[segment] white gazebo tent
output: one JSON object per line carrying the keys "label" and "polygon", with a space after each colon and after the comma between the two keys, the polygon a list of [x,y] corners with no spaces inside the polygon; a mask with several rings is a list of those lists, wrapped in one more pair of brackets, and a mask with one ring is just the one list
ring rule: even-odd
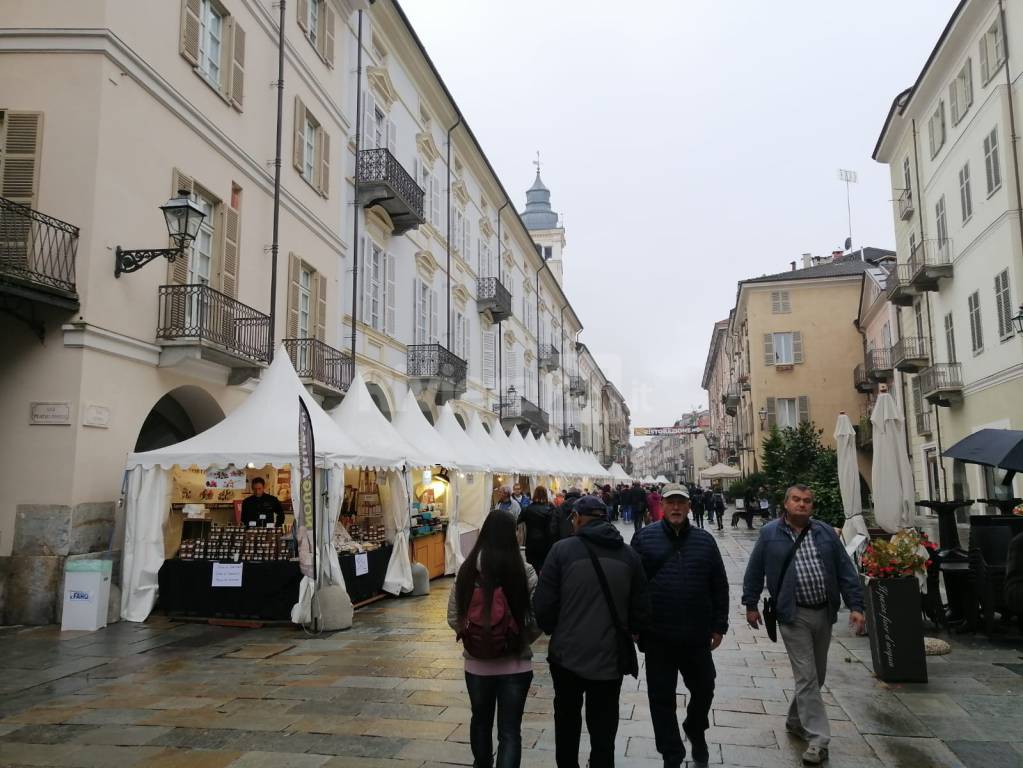
{"label": "white gazebo tent", "polygon": [[489,435],[490,439],[497,447],[496,455],[500,462],[500,466],[495,467],[495,474],[511,475],[520,474],[522,470],[519,459],[508,436],[503,430],[502,426],[498,422],[492,426]]}
{"label": "white gazebo tent", "polygon": [[[444,441],[451,445],[455,455],[455,460],[463,473],[477,473],[481,475],[485,486],[491,469],[485,457],[481,456],[474,443],[458,423],[449,404],[445,404],[439,409],[436,427],[438,433]],[[467,526],[469,529],[481,527],[486,510],[479,505],[470,503],[463,506],[458,486],[446,505],[449,520],[445,544],[445,572],[450,574],[456,571],[464,559],[461,546],[461,534]],[[466,489],[472,484],[467,476]],[[467,494],[471,501],[472,494]]]}
{"label": "white gazebo tent", "polygon": [[648,474],[642,478],[641,483],[648,485],[655,483],[655,479],[652,475]]}
{"label": "white gazebo tent", "polygon": [[701,479],[707,481],[720,480],[724,483],[728,483],[741,477],[741,473],[739,469],[727,465],[723,463],[718,463],[700,471],[699,475]]}
{"label": "white gazebo tent", "polygon": [[534,457],[530,452],[521,434],[517,428],[513,428],[508,436],[513,454],[519,464],[520,474],[534,475],[537,471],[535,464]]}
{"label": "white gazebo tent", "polygon": [[614,462],[611,466],[609,471],[612,479],[615,483],[626,483],[631,482],[631,479],[622,466],[618,462]]}
{"label": "white gazebo tent", "polygon": [[[367,453],[353,438],[343,433],[301,384],[286,352],[282,347],[250,396],[221,422],[188,440],[156,450],[129,454],[125,465],[127,474],[125,540],[122,569],[122,619],[144,622],[156,602],[159,570],[165,559],[164,527],[170,511],[171,472],[173,468],[245,466],[251,462],[257,466],[298,467],[298,399],[302,400],[308,409],[314,433],[316,467],[340,469],[344,465],[378,469],[397,469],[401,463]],[[321,528],[317,531],[318,555],[321,582],[344,587],[333,541],[333,525],[329,515],[320,514]],[[299,472],[292,472],[292,498],[298,498]],[[328,498],[328,509],[337,508],[341,498]],[[337,494],[340,488],[336,483],[328,483],[329,494]]]}
{"label": "white gazebo tent", "polygon": [[392,424],[405,441],[416,448],[420,454],[429,459],[432,464],[441,465],[450,469],[459,468],[454,447],[442,438],[435,428],[428,422],[411,390],[407,390],[404,399],[394,415]]}
{"label": "white gazebo tent", "polygon": [[655,479],[654,483],[665,484],[670,482],[663,474],[659,474]]}

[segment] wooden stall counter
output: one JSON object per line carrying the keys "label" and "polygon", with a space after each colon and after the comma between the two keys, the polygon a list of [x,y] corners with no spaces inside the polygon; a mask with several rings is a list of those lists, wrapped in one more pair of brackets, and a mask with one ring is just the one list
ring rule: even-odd
{"label": "wooden stall counter", "polygon": [[413,562],[419,562],[425,566],[431,579],[443,576],[445,572],[445,542],[446,534],[442,531],[413,537],[411,541],[411,558]]}

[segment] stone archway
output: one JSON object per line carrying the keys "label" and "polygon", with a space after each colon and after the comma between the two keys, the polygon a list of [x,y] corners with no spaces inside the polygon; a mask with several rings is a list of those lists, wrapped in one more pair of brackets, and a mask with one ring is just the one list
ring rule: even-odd
{"label": "stone archway", "polygon": [[386,392],[377,382],[367,381],[366,387],[373,401],[382,414],[389,422],[392,421],[392,412]]}
{"label": "stone archway", "polygon": [[223,420],[225,415],[219,404],[206,390],[194,385],[186,385],[172,390],[160,398],[146,416],[137,438],[134,450],[138,452],[153,450],[172,445],[195,436]]}

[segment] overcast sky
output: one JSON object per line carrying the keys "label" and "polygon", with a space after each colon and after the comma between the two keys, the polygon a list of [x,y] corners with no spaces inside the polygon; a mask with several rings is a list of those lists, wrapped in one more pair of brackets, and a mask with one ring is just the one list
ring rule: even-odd
{"label": "overcast sky", "polygon": [[740,279],[784,270],[805,251],[823,255],[841,246],[848,233],[845,185],[836,178],[839,167],[857,171],[860,182],[852,187],[853,245],[894,246],[889,172],[870,157],[893,97],[914,81],[956,5],[956,0],[863,0],[839,3],[816,0],[653,0],[635,5],[577,0],[403,0],[402,5],[520,211],[533,176],[535,151],[541,150],[543,178],[566,225],[565,289],[585,328],[582,338],[629,402],[633,426],[664,426],[707,398],[700,385],[713,322],[728,316]]}

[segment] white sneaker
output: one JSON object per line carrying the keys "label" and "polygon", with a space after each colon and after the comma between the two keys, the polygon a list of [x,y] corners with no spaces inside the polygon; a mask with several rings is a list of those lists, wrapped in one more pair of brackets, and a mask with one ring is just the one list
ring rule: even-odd
{"label": "white sneaker", "polygon": [[802,759],[804,764],[814,766],[823,764],[828,758],[828,751],[827,747],[811,746],[802,754]]}

